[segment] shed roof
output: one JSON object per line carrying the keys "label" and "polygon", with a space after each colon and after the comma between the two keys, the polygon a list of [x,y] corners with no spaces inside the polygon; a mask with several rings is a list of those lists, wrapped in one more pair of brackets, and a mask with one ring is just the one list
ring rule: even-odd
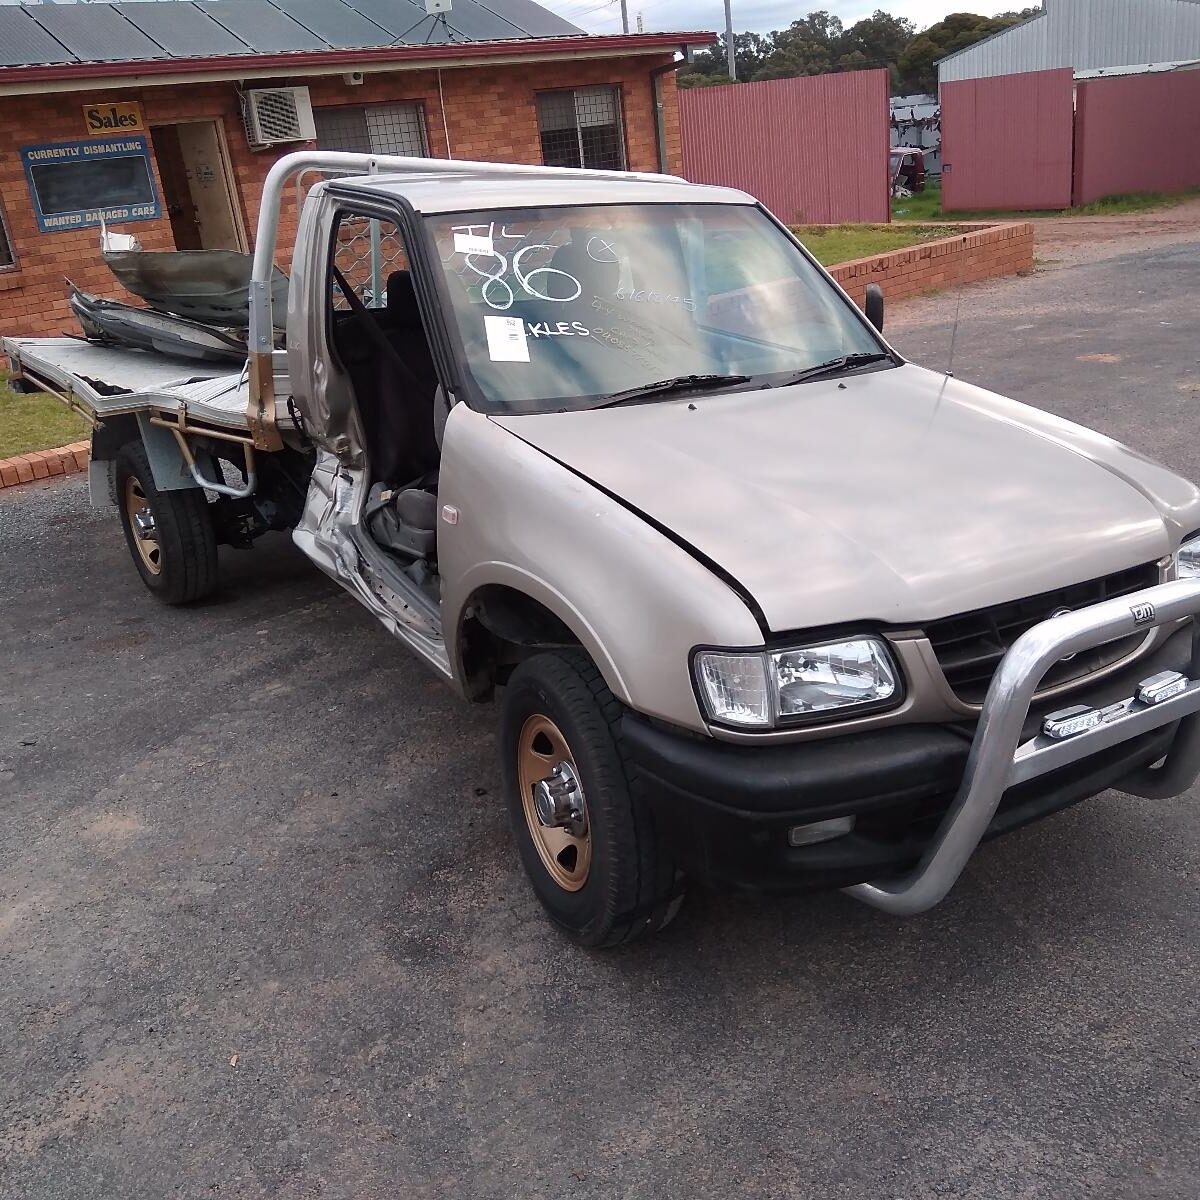
{"label": "shed roof", "polygon": [[140,2],[0,5],[0,68],[94,63],[183,61],[212,57],[370,49],[585,36],[584,31],[531,0],[456,0],[443,18],[427,14],[423,0],[144,0]]}
{"label": "shed roof", "polygon": [[1200,55],[1200,0],[1044,0],[1042,13],[945,56],[938,62],[939,82],[943,84],[954,81],[1066,67],[1084,70],[1133,64],[1173,62]]}

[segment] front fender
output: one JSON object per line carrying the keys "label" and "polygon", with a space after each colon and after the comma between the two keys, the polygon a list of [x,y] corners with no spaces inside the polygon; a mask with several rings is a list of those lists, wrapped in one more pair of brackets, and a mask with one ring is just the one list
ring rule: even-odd
{"label": "front fender", "polygon": [[706,731],[690,677],[690,651],[698,645],[758,646],[764,640],[754,617],[738,594],[694,557],[631,510],[485,416],[460,403],[452,411],[444,434],[438,500],[457,512],[456,524],[441,522],[438,534],[444,634],[450,663],[458,664],[460,628],[471,597],[482,585],[499,584],[519,590],[545,606],[572,630],[619,699],[643,714],[699,731]]}

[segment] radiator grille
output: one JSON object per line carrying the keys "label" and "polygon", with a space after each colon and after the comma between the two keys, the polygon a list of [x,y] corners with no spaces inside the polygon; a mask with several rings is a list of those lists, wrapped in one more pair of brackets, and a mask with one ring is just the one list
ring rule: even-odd
{"label": "radiator grille", "polygon": [[[972,704],[982,703],[994,672],[1007,650],[1022,633],[1061,609],[1078,609],[1155,585],[1160,581],[1158,563],[1149,563],[1091,581],[930,623],[925,630],[950,687],[962,701]],[[1129,655],[1146,636],[1139,633],[1081,652],[1068,661],[1055,664],[1044,677],[1042,689],[1079,680]]]}

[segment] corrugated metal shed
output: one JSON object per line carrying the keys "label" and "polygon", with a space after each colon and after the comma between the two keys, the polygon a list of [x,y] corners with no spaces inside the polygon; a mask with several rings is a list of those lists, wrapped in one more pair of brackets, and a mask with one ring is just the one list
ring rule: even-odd
{"label": "corrugated metal shed", "polygon": [[1043,14],[946,57],[939,64],[939,83],[1067,67],[1082,69],[1173,61],[1200,57],[1200,0],[1043,0]]}
{"label": "corrugated metal shed", "polygon": [[1077,84],[1074,203],[1083,205],[1098,198],[1137,190],[1173,193],[1200,186],[1200,70],[1185,70],[1168,73],[1096,79]]}
{"label": "corrugated metal shed", "polygon": [[1073,75],[1069,68],[947,83],[942,90],[943,203],[946,209],[973,211],[998,208],[1025,210],[1060,209],[1070,206],[1072,193]]}
{"label": "corrugated metal shed", "polygon": [[416,0],[147,0],[139,2],[0,5],[0,67],[186,59],[206,56],[384,48],[400,44],[461,43],[582,35],[583,31],[531,0],[456,0],[446,23],[434,19]]}

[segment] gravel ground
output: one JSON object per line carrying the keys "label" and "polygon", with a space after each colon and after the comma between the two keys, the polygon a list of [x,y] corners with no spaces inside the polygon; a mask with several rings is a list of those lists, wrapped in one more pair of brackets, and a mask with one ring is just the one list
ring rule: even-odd
{"label": "gravel ground", "polygon": [[[159,609],[140,588],[114,524],[89,512],[80,480],[0,491],[0,1062],[0,1195],[23,1200],[186,1197],[741,1198],[929,1197],[1190,1200],[1200,1193],[1197,997],[1200,837],[1195,794],[1153,804],[1110,794],[984,848],[946,904],[921,919],[895,921],[837,895],[782,901],[697,893],[665,936],[612,955],[579,953],[546,927],[523,880],[501,816],[490,711],[465,708],[280,538],[251,555],[227,553],[220,597],[187,612]],[[955,373],[1100,427],[1199,477],[1194,415],[1200,390],[1194,299],[1200,288],[1200,241],[977,287],[896,309],[890,328],[899,347],[930,366],[944,367],[957,309]]]}

